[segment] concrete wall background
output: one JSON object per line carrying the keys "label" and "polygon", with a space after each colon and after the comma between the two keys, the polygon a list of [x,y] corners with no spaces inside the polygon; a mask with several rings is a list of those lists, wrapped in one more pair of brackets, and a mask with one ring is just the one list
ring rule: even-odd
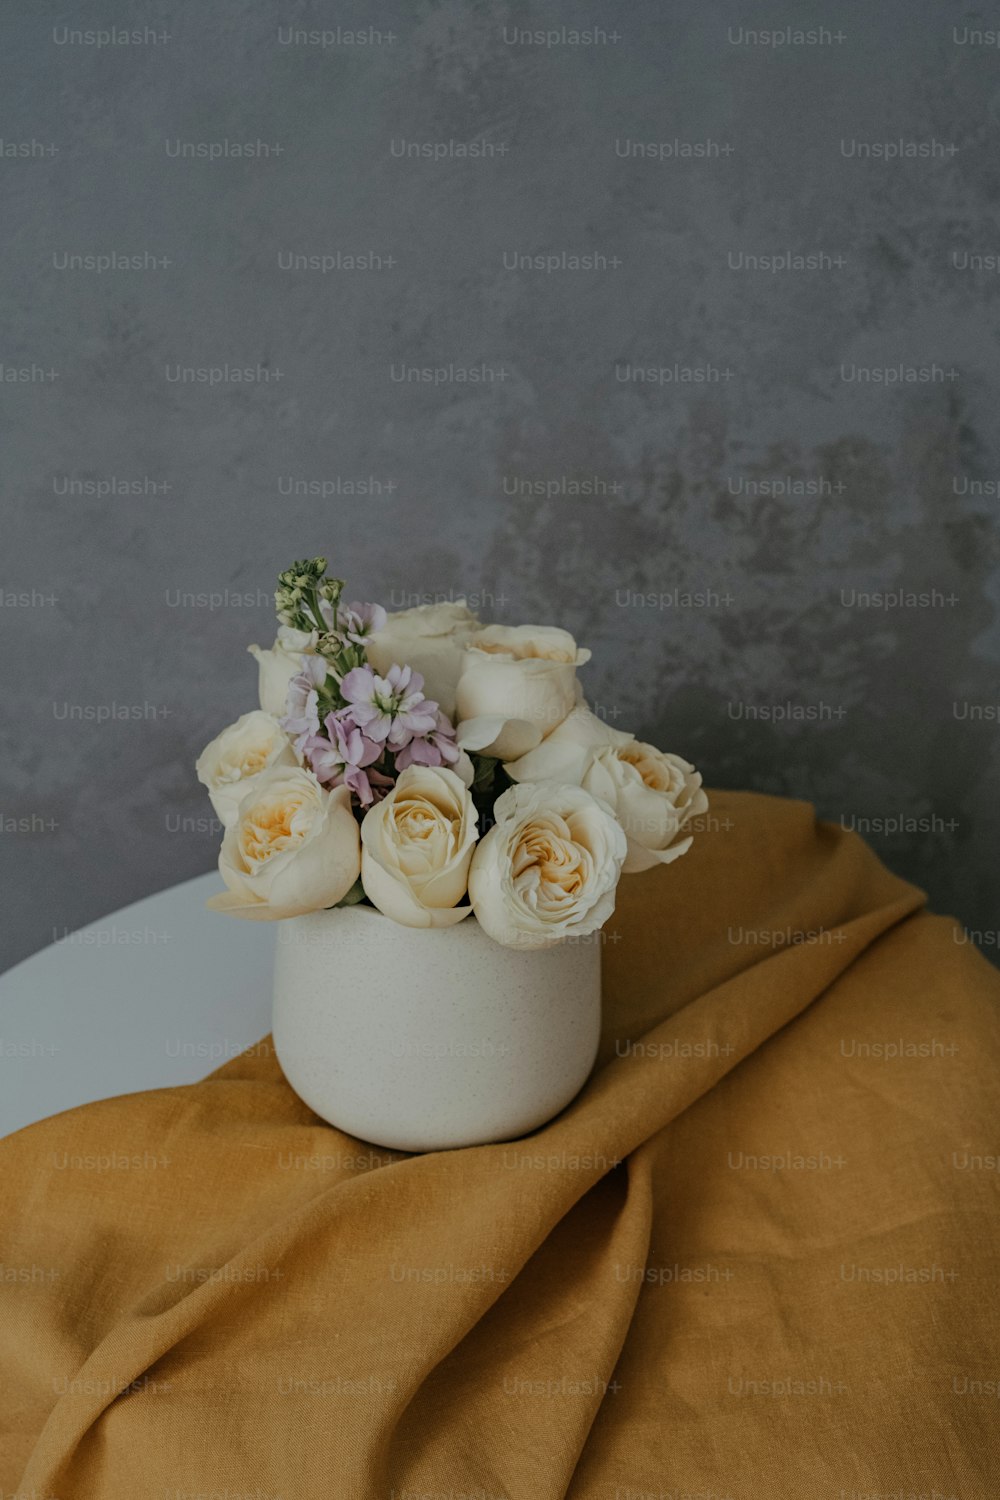
{"label": "concrete wall background", "polygon": [[[104,7],[40,3],[2,18],[2,218],[3,600],[1,808],[5,965],[124,903],[211,867],[218,842],[192,764],[204,742],[255,700],[248,641],[270,642],[273,576],[294,557],[325,552],[355,595],[399,607],[425,592],[478,597],[485,618],[560,622],[594,650],[587,690],[618,722],[698,761],[710,783],[811,798],[824,815],[866,827],[884,858],[972,928],[997,934],[998,694],[997,436],[1000,50],[976,38],[977,13],[943,1],[755,8],[733,3],[435,3],[325,6],[236,0],[205,4],[129,5],[127,27],[152,30],[140,44],[99,45],[71,34],[109,24]],[[282,255],[380,255],[382,270],[284,271]],[[486,366],[497,378],[478,384],[394,379],[401,367]],[[604,256],[594,271],[506,270],[505,255]],[[181,384],[170,371],[230,365],[266,370],[255,383]],[[281,37],[332,26],[380,28],[381,41],[325,45]],[[521,29],[603,27],[594,44],[534,45]],[[782,26],[827,28],[820,41],[773,46],[747,33]],[[749,270],[745,255],[825,256],[818,269]],[[71,270],[65,256],[142,256],[144,269]],[[925,604],[865,609],[856,596],[886,589],[929,595]],[[598,476],[597,495],[511,493],[532,480],[565,486]],[[330,490],[373,476],[380,495],[281,493],[313,482]],[[910,383],[862,383],[851,373],[905,366],[925,373]],[[183,152],[262,142],[270,153],[210,160]],[[76,493],[85,482],[137,486],[139,493]],[[891,160],[858,152],[878,142],[898,143]],[[403,154],[414,145],[448,150],[444,159]],[[197,597],[230,590],[222,608]]]}

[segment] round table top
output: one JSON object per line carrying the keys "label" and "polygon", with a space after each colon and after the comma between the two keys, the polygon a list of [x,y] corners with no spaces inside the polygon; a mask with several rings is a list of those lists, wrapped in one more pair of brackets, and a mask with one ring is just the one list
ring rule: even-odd
{"label": "round table top", "polygon": [[205,899],[222,884],[214,871],[137,902],[55,942],[0,976],[0,1136],[79,1104],[131,1092],[195,1082],[270,1031],[274,924],[236,920],[205,909]]}

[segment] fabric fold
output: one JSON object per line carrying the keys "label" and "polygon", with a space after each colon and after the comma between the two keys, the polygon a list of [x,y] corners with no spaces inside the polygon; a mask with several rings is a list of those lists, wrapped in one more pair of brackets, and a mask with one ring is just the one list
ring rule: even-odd
{"label": "fabric fold", "polygon": [[[853,835],[816,821],[806,804],[721,792],[684,860],[624,881],[604,946],[604,1027],[597,1067],[583,1092],[555,1121],[519,1142],[413,1157],[356,1141],[321,1123],[285,1084],[270,1046],[261,1043],[198,1085],[109,1100],[44,1121],[0,1143],[0,1329],[0,1489],[72,1500],[191,1496],[469,1500],[637,1500],[688,1493],[756,1500],[922,1491],[986,1500],[998,1449],[986,1394],[1000,1320],[982,1297],[997,1275],[998,1175],[983,1164],[996,1153],[999,976]],[[139,1164],[126,1170],[86,1165],[125,1153]]]}

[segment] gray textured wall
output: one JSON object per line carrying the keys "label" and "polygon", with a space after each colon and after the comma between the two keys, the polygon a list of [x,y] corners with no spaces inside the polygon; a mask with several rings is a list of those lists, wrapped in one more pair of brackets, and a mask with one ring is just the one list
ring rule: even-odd
{"label": "gray textured wall", "polygon": [[[996,397],[1000,300],[1000,50],[974,34],[983,14],[935,0],[782,7],[724,3],[385,3],[168,2],[119,6],[34,4],[5,12],[0,56],[2,221],[3,704],[2,794],[6,964],[122,904],[211,867],[217,843],[191,764],[205,741],[255,699],[248,640],[270,641],[272,576],[293,557],[325,551],[356,594],[397,607],[425,591],[478,596],[488,618],[561,622],[594,649],[588,691],[619,723],[698,760],[709,782],[812,798],[825,815],[864,827],[892,866],[925,886],[938,906],[996,937],[998,575]],[[282,270],[284,255],[381,256],[382,269]],[[290,43],[288,28],[381,27],[380,42]],[[115,13],[154,35],[132,46],[73,39]],[[177,366],[262,368],[255,383],[182,384]],[[409,367],[486,367],[496,378],[480,384],[393,378]],[[506,269],[512,255],[601,256],[593,271]],[[603,27],[596,43],[535,45],[514,34],[543,27]],[[819,41],[770,46],[747,32],[781,25],[826,27]],[[143,269],[74,270],[64,256],[139,255]],[[253,157],[193,158],[184,148],[252,142],[271,148]],[[511,494],[529,480],[564,487],[597,476],[596,494]],[[752,270],[745,256],[819,256],[803,269]],[[889,608],[863,607],[858,596],[889,589],[930,597]],[[890,385],[851,376],[903,366],[924,377]],[[479,155],[399,155],[410,146],[469,147]],[[371,476],[383,490],[362,500],[335,493]],[[86,480],[136,486],[140,493],[79,493]],[[878,142],[904,143],[889,160],[858,151]],[[915,820],[909,832],[881,832],[877,820]],[[312,480],[324,494],[280,493]],[[230,590],[221,608],[196,598]]]}

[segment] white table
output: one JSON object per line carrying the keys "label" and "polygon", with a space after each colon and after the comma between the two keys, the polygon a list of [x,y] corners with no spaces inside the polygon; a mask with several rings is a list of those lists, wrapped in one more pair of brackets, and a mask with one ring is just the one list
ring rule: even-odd
{"label": "white table", "polygon": [[206,897],[223,886],[216,872],[186,882],[124,908],[37,953],[0,977],[0,1136],[75,1105],[126,1093],[194,1082],[269,1031],[275,924],[236,920],[204,909]]}

